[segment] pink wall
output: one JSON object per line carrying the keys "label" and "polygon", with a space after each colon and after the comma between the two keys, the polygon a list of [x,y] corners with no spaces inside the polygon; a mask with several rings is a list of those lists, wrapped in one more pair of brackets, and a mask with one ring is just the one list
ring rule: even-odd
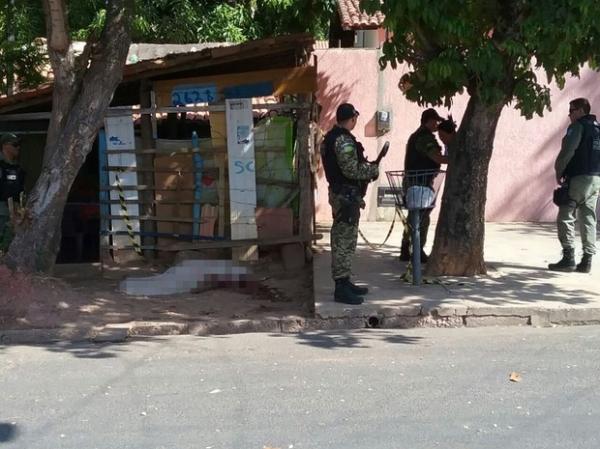
{"label": "pink wall", "polygon": [[[543,118],[526,119],[510,106],[504,109],[497,131],[494,152],[491,163],[487,194],[486,220],[498,222],[531,221],[554,221],[557,210],[550,200],[554,184],[553,162],[560,147],[560,141],[569,123],[567,115],[569,100],[581,96],[587,97],[592,105],[592,112],[598,111],[600,116],[600,74],[587,69],[582,71],[581,78],[569,80],[562,91],[552,84],[552,111],[546,112]],[[334,123],[336,105],[346,101],[352,102],[361,114],[354,133],[366,148],[368,157],[373,158],[386,140],[392,142],[378,184],[387,185],[384,170],[402,170],[406,142],[409,136],[418,126],[422,108],[406,100],[396,86],[405,69],[401,66],[396,70],[388,68],[382,73],[378,68],[378,49],[330,49],[316,51],[318,68],[319,88],[317,97],[323,108],[320,126],[324,130],[329,130]],[[317,220],[331,220],[331,214],[327,199],[327,183],[321,170],[318,177],[318,190],[316,194]],[[379,138],[375,136],[374,114],[379,109],[392,111],[392,131]],[[371,188],[367,196],[367,207],[362,219],[376,220],[376,189]],[[460,123],[468,98],[464,95],[456,97],[451,111],[455,120]],[[437,111],[443,115],[449,112],[440,106]]]}

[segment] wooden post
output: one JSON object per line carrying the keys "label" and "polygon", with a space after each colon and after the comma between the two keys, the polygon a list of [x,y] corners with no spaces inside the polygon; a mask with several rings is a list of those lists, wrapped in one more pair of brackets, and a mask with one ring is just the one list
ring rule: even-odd
{"label": "wooden post", "polygon": [[[299,235],[306,243],[310,240],[313,233],[312,227],[314,214],[312,182],[311,183],[312,176],[310,166],[309,141],[310,135],[310,108],[303,108],[299,110],[297,130],[297,152],[298,176],[300,191],[299,218]],[[308,103],[312,100],[311,95],[299,95],[299,99],[300,103]]]}
{"label": "wooden post", "polygon": [[107,218],[110,214],[110,206],[106,203],[110,198],[108,189],[109,185],[109,179],[108,172],[103,168],[108,165],[106,137],[105,129],[101,128],[98,134],[99,172],[99,183],[100,217],[100,238],[99,251],[100,261],[102,272],[104,269],[104,265],[111,259],[110,248],[111,244],[108,232],[111,230],[110,225],[110,220]]}
{"label": "wooden post", "polygon": [[[153,127],[153,114],[141,114],[141,136],[142,148],[154,148]],[[150,108],[154,107],[152,100],[152,84],[146,79],[142,79],[140,86],[140,108]],[[147,204],[143,214],[150,215],[154,215],[155,211],[151,201],[155,199],[153,191],[145,191],[141,193],[141,199]],[[141,155],[137,155],[138,166],[147,167],[152,167],[154,164],[154,155],[150,154],[145,154]],[[155,185],[154,173],[140,173],[140,184]],[[152,233],[156,233],[157,229],[155,222],[141,222],[142,231]],[[156,245],[157,241],[155,237],[145,236],[141,238],[142,242],[142,246],[149,246]],[[149,251],[144,254],[147,256],[155,256],[154,252]]]}
{"label": "wooden post", "polygon": [[[228,181],[228,170],[227,172],[228,160],[227,151],[221,153],[214,151],[214,162],[219,171],[219,175],[217,184],[218,192],[218,236],[223,237],[228,236],[227,230],[229,226],[229,210],[228,206],[229,200],[229,191],[227,187]],[[209,108],[209,117],[211,129],[211,136],[212,146],[216,148],[221,147],[226,147],[226,137],[227,133],[226,126],[225,112],[214,110],[222,106],[224,111],[224,103],[213,105]]]}
{"label": "wooden post", "polygon": [[[228,160],[230,211],[231,233],[232,240],[257,239],[256,212],[256,183],[252,107],[251,99],[226,99],[226,117]],[[249,247],[235,248],[232,255],[234,260],[247,261],[254,261],[258,259],[258,248],[255,244]]]}
{"label": "wooden post", "polygon": [[[121,219],[111,218],[111,230],[116,231],[133,231],[133,234],[112,236],[113,245],[124,247],[133,244],[140,246],[140,238],[137,234],[141,229],[141,222],[136,219],[129,219],[130,216],[139,216],[140,205],[134,201],[140,199],[139,191],[134,191],[130,189],[122,189],[122,186],[135,186],[139,184],[138,171],[109,170],[108,175],[110,186],[115,187],[109,193],[111,199],[119,204],[110,204],[111,215],[117,217],[124,217]],[[107,166],[118,167],[128,167],[134,170],[137,166],[137,158],[135,153],[124,153],[120,150],[135,150],[135,138],[132,114],[125,114],[121,116],[113,116],[105,117],[106,146]],[[115,263],[126,263],[140,260],[141,251],[134,252],[129,250],[113,251]]]}

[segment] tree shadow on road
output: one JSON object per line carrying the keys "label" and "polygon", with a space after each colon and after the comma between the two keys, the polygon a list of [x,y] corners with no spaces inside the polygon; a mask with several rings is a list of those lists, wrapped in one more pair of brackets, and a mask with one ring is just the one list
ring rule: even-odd
{"label": "tree shadow on road", "polygon": [[407,336],[378,330],[366,330],[320,331],[301,333],[296,336],[299,344],[310,346],[317,348],[331,350],[343,348],[366,349],[372,347],[367,343],[375,341],[381,341],[396,344],[418,344],[422,339],[422,337]]}
{"label": "tree shadow on road", "polygon": [[39,344],[26,344],[22,343],[11,345],[0,345],[0,352],[3,352],[11,346],[31,346],[41,348],[49,352],[56,353],[65,353],[81,359],[109,359],[118,357],[122,353],[130,350],[128,346],[132,343],[140,344],[141,343],[159,342],[165,339],[158,337],[137,337],[121,342],[106,342],[100,343],[89,341],[80,341],[76,342],[68,341],[62,341],[53,343]]}

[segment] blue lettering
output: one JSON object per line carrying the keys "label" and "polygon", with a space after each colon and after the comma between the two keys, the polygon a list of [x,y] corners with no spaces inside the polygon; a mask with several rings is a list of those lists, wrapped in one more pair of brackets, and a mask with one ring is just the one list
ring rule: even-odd
{"label": "blue lettering", "polygon": [[183,105],[180,96],[178,92],[172,92],[172,105],[175,106],[179,106]]}
{"label": "blue lettering", "polygon": [[242,161],[234,161],[234,165],[236,168],[237,169],[235,173],[238,174],[240,174],[244,172],[244,166]]}

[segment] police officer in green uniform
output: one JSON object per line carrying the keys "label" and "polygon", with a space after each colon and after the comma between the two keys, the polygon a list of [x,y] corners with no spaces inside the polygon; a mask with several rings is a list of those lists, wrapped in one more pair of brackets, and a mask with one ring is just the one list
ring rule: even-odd
{"label": "police officer in green uniform", "polygon": [[[596,209],[600,188],[600,126],[595,115],[590,114],[591,107],[589,101],[583,97],[570,101],[569,116],[571,122],[566,134],[563,138],[560,152],[555,162],[556,179],[559,183],[564,182],[568,183],[569,203],[560,206],[557,218],[558,235],[563,251],[563,258],[557,263],[549,264],[548,269],[555,271],[576,271],[588,274],[591,270],[592,258],[596,251],[596,232],[597,224]],[[583,247],[583,256],[580,263],[576,265],[575,256],[575,219],[579,220],[580,231]]]}
{"label": "police officer in green uniform", "polygon": [[344,103],[337,108],[336,115],[337,124],[326,134],[321,146],[322,161],[329,186],[329,202],[332,208],[333,220],[331,231],[332,277],[335,282],[334,300],[341,303],[357,305],[363,302],[362,295],[368,294],[368,289],[354,284],[350,281],[352,259],[356,250],[360,209],[366,205],[363,199],[368,183],[378,177],[379,173],[378,165],[367,161],[364,155],[364,149],[351,132],[355,127],[359,113],[350,103]]}
{"label": "police officer in green uniform", "polygon": [[[444,119],[433,109],[426,109],[421,116],[421,125],[409,138],[407,143],[404,168],[406,173],[405,181],[408,181],[419,176],[411,176],[411,172],[416,173],[423,170],[432,171],[440,170],[441,164],[447,164],[448,157],[442,154],[442,150],[434,134],[438,130],[438,126]],[[420,212],[409,211],[409,215],[413,213],[421,213],[420,227],[421,261],[426,264],[428,257],[423,250],[423,248],[427,240],[428,230],[430,223],[430,216],[432,209],[426,209]],[[410,261],[410,232],[407,225],[405,227],[401,246],[400,261]]]}
{"label": "police officer in green uniform", "polygon": [[12,239],[13,234],[8,205],[8,199],[12,198],[18,202],[20,194],[24,189],[25,173],[18,164],[18,160],[20,149],[20,140],[15,134],[7,133],[0,138],[0,251],[6,251]]}

